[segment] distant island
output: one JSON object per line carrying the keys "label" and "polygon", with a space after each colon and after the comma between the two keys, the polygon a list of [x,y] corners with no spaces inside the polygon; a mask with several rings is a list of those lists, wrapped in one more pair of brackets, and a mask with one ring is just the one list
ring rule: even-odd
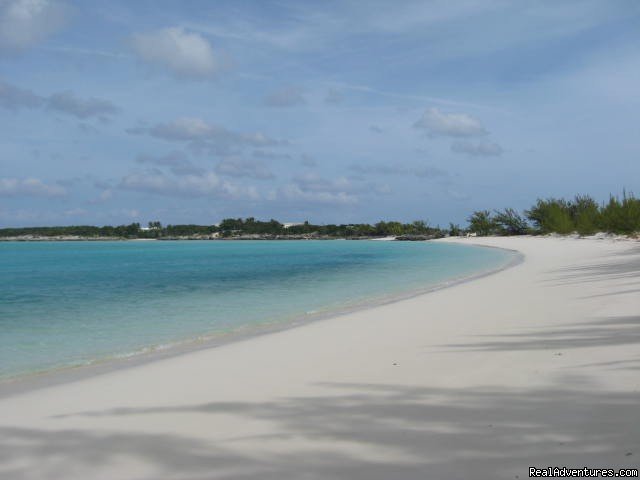
{"label": "distant island", "polygon": [[423,220],[410,223],[392,222],[379,222],[373,225],[365,224],[315,225],[307,221],[299,223],[282,223],[276,220],[262,221],[251,218],[225,219],[216,225],[163,225],[158,221],[149,222],[145,228],[138,223],[116,226],[74,226],[8,228],[0,229],[0,240],[19,240],[26,241],[49,240],[123,240],[140,239],[163,240],[284,240],[309,239],[366,239],[388,237],[410,240],[424,240],[443,237],[446,233],[438,227],[430,227]]}
{"label": "distant island", "polygon": [[115,226],[61,226],[5,228],[0,229],[0,241],[77,240],[131,240],[140,239],[163,240],[268,240],[325,239],[368,239],[392,237],[396,240],[423,240],[471,234],[479,236],[497,235],[501,236],[535,234],[569,234],[590,235],[600,232],[635,236],[640,230],[640,200],[624,191],[622,197],[611,196],[608,202],[600,204],[588,195],[578,195],[570,200],[552,198],[548,199],[538,199],[535,205],[521,213],[512,208],[491,211],[481,210],[473,212],[468,218],[468,225],[464,228],[452,223],[446,228],[431,225],[421,219],[410,223],[395,221],[383,221],[373,224],[313,224],[308,221],[297,223],[283,223],[277,220],[261,221],[254,218],[226,218],[218,224],[206,225],[164,225],[159,221],[150,221],[146,227],[138,223]]}

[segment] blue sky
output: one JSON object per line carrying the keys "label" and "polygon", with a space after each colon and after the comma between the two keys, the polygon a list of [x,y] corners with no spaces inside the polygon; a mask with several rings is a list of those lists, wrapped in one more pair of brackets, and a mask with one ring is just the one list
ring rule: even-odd
{"label": "blue sky", "polygon": [[589,193],[601,200],[624,189],[640,192],[640,3],[636,1],[419,1],[389,2],[216,1],[56,2],[48,0],[0,0],[0,226],[71,224],[115,224],[159,220],[165,223],[214,223],[225,217],[252,216],[286,221],[343,222],[426,219],[433,224],[463,223],[471,210],[507,207],[526,208],[539,197]]}

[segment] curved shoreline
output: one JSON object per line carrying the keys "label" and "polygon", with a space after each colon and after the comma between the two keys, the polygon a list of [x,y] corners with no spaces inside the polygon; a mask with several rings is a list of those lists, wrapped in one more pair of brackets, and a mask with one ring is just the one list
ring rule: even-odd
{"label": "curved shoreline", "polygon": [[299,328],[314,323],[358,312],[366,311],[378,307],[397,303],[484,278],[523,263],[526,256],[519,250],[478,244],[468,245],[473,248],[492,248],[510,252],[513,256],[507,263],[496,268],[460,277],[456,277],[425,288],[414,289],[387,295],[377,295],[348,307],[338,306],[329,311],[297,316],[288,320],[239,327],[238,329],[218,334],[205,335],[161,345],[151,345],[130,353],[120,354],[94,360],[87,364],[61,366],[47,370],[23,374],[0,380],[0,399],[22,393],[81,380],[116,371],[131,368],[204,350],[222,347],[230,344],[248,341],[255,338]]}
{"label": "curved shoreline", "polygon": [[39,480],[43,478],[140,480],[145,479],[298,479],[302,471],[310,479],[414,480],[418,478],[467,478],[506,480],[525,477],[531,465],[603,466],[636,469],[640,443],[638,372],[640,365],[640,309],[636,296],[640,285],[640,250],[637,242],[511,237],[472,239],[473,243],[518,250],[525,255],[525,261],[496,274],[392,303],[225,345],[201,350],[0,399],[0,476],[23,480]]}

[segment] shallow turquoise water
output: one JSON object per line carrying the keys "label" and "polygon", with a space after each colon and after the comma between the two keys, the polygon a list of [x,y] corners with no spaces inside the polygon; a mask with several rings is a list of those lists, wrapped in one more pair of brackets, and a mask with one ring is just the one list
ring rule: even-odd
{"label": "shallow turquoise water", "polygon": [[360,241],[278,241],[164,242],[0,242],[0,379],[126,355],[197,338],[251,331],[266,324],[291,321],[318,312],[328,312],[373,301],[383,296],[429,288],[462,277],[497,268],[510,262],[514,254],[500,250],[437,243]]}

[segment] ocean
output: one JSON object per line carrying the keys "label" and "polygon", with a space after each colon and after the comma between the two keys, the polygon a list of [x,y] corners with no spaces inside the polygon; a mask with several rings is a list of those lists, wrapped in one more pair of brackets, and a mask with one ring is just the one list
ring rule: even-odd
{"label": "ocean", "polygon": [[514,253],[496,249],[428,242],[334,241],[179,241],[77,242],[0,242],[0,380],[134,356],[191,343],[222,341],[381,302],[435,288],[466,278],[501,268],[514,260]]}

